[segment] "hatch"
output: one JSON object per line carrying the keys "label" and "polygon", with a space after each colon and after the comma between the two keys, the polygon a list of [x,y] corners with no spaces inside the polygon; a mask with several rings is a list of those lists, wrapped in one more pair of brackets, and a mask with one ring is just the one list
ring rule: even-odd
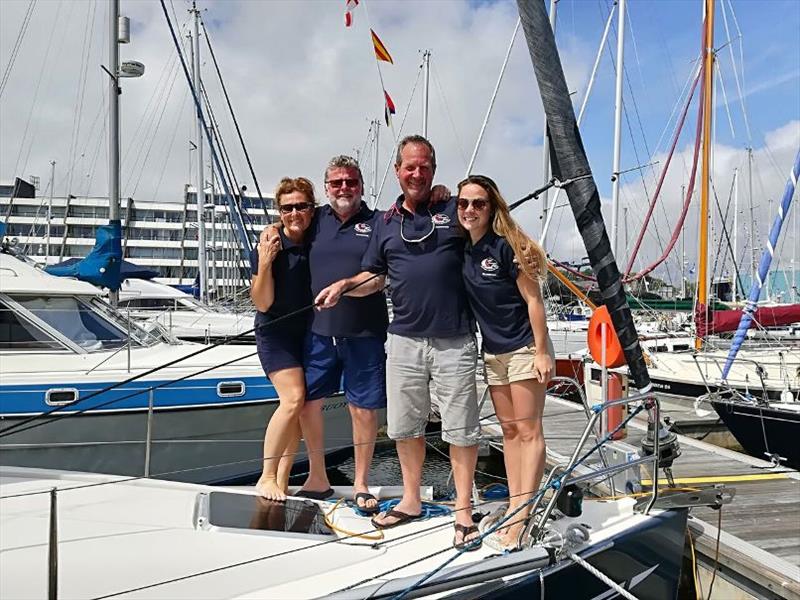
{"label": "hatch", "polygon": [[254,533],[258,534],[271,533],[294,537],[328,539],[336,535],[325,523],[325,516],[320,505],[310,500],[288,498],[284,503],[253,495],[215,491],[198,494],[195,510],[195,524],[197,528]]}

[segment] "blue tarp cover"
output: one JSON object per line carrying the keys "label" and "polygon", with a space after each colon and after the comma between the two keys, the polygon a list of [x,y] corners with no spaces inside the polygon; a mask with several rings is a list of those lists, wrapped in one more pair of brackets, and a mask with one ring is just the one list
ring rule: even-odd
{"label": "blue tarp cover", "polygon": [[108,225],[97,227],[95,246],[86,257],[68,265],[63,263],[45,268],[48,273],[58,276],[74,277],[97,286],[105,287],[112,290],[119,290],[123,278],[121,274],[122,253],[121,238],[121,224],[119,220],[113,220]]}

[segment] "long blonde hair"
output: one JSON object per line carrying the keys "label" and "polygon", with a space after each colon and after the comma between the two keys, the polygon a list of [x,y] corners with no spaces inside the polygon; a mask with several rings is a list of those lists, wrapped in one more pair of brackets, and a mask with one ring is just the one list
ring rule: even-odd
{"label": "long blonde hair", "polygon": [[525,234],[511,216],[508,205],[500,193],[496,184],[491,178],[481,175],[470,175],[459,183],[457,187],[459,193],[464,186],[470,184],[478,185],[487,192],[492,213],[492,228],[496,234],[506,239],[513,251],[520,269],[530,278],[536,280],[544,280],[547,270],[547,257],[541,246]]}

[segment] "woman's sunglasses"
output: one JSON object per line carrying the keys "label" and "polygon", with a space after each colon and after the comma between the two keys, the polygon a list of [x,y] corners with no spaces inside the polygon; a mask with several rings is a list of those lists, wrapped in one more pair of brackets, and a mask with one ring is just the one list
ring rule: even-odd
{"label": "woman's sunglasses", "polygon": [[286,204],[282,204],[278,207],[279,211],[283,214],[289,214],[295,211],[302,212],[308,211],[313,208],[313,204],[308,202],[300,202],[302,203]]}
{"label": "woman's sunglasses", "polygon": [[457,203],[458,209],[465,210],[471,205],[475,210],[480,211],[484,210],[489,204],[488,200],[482,199],[472,199],[458,198]]}

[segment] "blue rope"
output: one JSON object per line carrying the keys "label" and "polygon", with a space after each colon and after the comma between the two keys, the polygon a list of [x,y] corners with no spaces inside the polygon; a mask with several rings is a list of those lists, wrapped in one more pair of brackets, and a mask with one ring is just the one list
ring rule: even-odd
{"label": "blue rope", "polygon": [[[450,508],[436,503],[422,502],[421,515],[418,520],[427,519],[436,517],[449,515],[452,511]],[[378,506],[379,512],[385,512],[393,508],[399,504],[400,499],[392,499],[379,502]],[[351,507],[361,516],[370,516],[370,514],[362,510],[353,503]]]}

